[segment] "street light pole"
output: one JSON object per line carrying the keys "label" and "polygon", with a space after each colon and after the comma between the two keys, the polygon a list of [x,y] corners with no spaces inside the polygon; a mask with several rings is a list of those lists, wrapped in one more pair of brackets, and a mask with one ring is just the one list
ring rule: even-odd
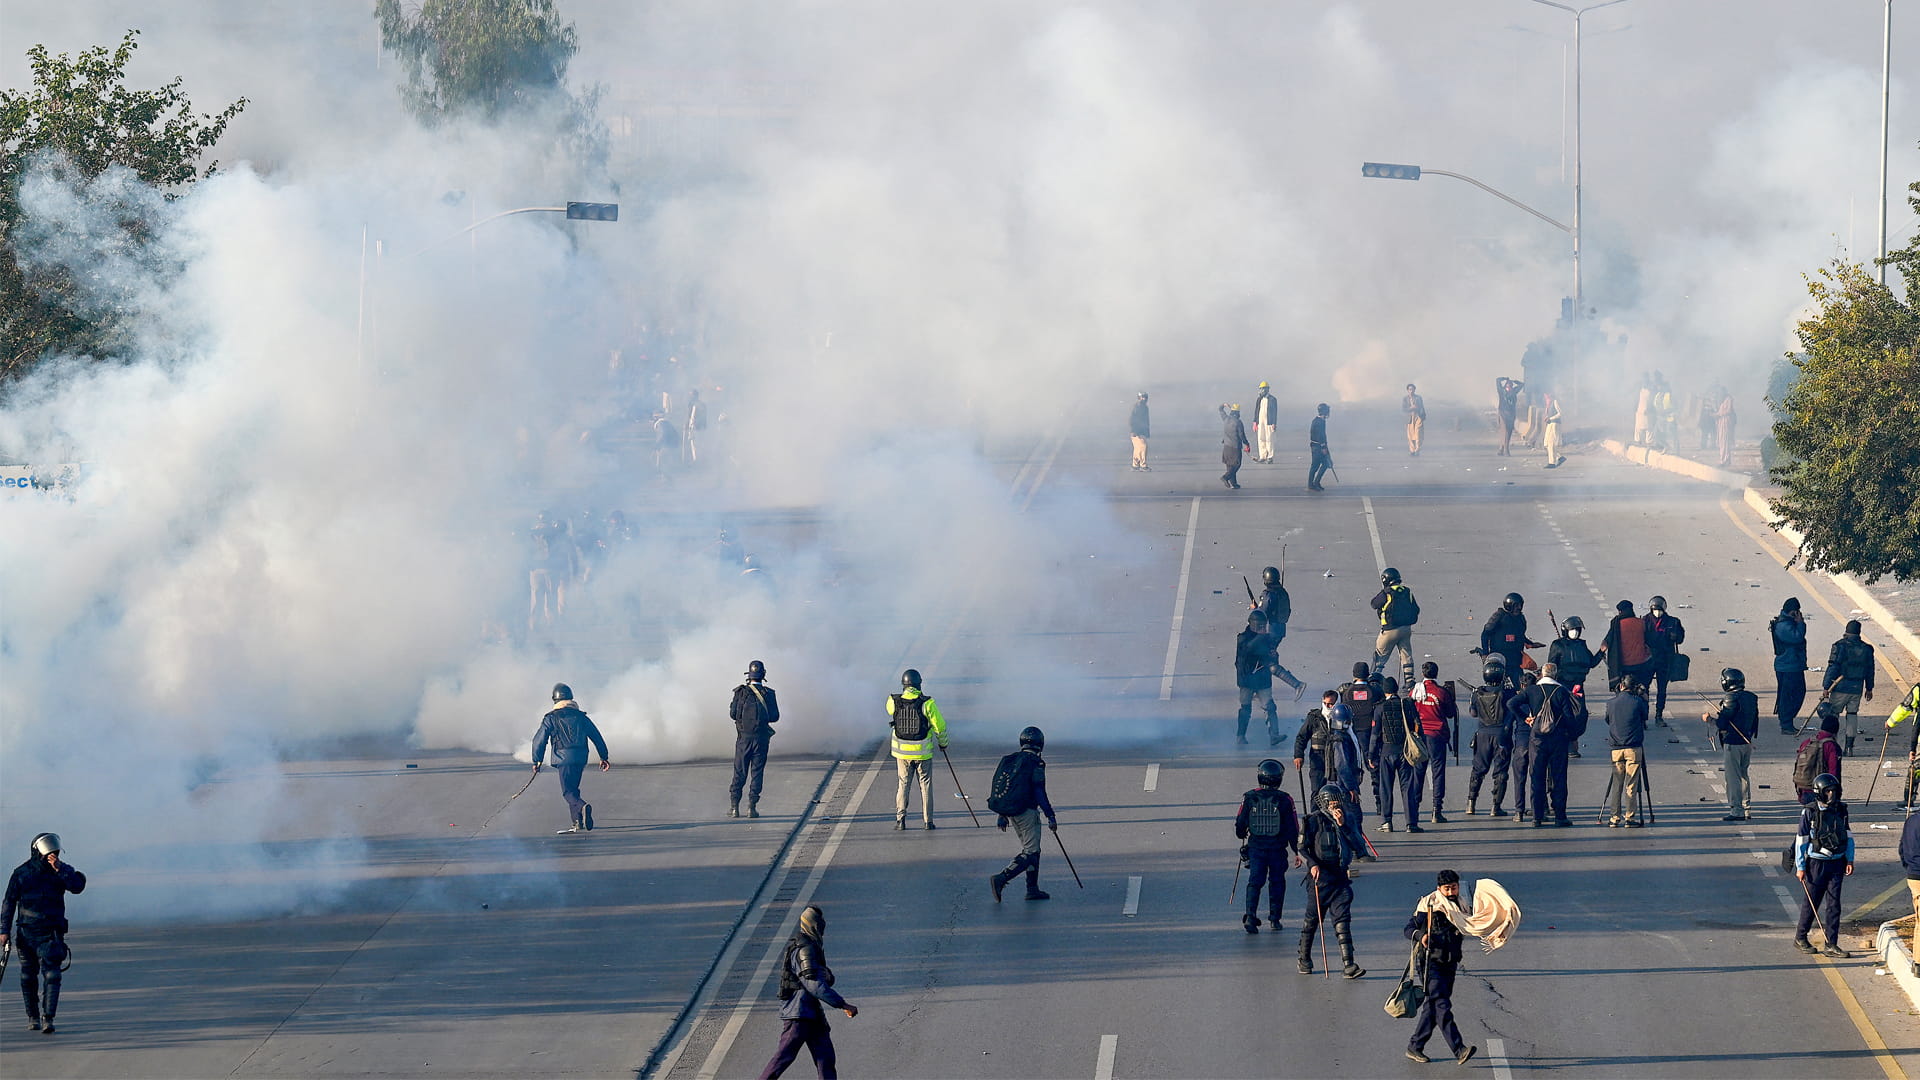
{"label": "street light pole", "polygon": [[1892,0],[1885,0],[1883,39],[1882,140],[1880,159],[1879,213],[1878,278],[1880,285],[1886,286],[1887,270],[1884,261],[1887,255],[1888,187],[1888,152]]}
{"label": "street light pole", "polygon": [[1573,267],[1574,317],[1576,322],[1584,318],[1584,301],[1581,259],[1582,161],[1582,89],[1581,48],[1584,13],[1625,2],[1625,0],[1610,0],[1580,8],[1550,0],[1532,0],[1568,13],[1574,17],[1573,84],[1573,209],[1570,233],[1573,252]]}

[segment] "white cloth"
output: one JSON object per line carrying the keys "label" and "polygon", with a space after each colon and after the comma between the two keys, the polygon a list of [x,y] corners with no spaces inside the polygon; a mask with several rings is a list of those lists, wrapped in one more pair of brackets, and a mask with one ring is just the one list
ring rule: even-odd
{"label": "white cloth", "polygon": [[1432,911],[1446,916],[1462,933],[1478,938],[1487,953],[1504,945],[1518,929],[1522,919],[1522,911],[1502,886],[1494,879],[1478,879],[1472,889],[1473,911],[1469,914],[1456,901],[1446,897],[1437,889],[1423,897],[1416,907],[1416,914]]}

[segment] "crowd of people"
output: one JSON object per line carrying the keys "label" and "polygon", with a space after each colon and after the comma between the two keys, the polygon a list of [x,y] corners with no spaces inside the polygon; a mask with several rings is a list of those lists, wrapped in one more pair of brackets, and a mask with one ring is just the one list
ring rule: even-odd
{"label": "crowd of people", "polygon": [[1736,437],[1737,414],[1731,393],[1723,385],[1715,384],[1684,402],[1678,402],[1672,387],[1662,372],[1642,372],[1637,385],[1632,444],[1670,453],[1679,453],[1682,448],[1680,425],[1682,417],[1692,417],[1698,432],[1697,451],[1717,450],[1717,463],[1723,467],[1730,466]]}

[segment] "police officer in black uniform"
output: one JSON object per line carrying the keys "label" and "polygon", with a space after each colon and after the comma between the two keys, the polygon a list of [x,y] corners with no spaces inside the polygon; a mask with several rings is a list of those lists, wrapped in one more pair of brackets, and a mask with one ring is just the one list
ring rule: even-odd
{"label": "police officer in black uniform", "polygon": [[1676,652],[1685,639],[1685,629],[1680,619],[1668,612],[1666,598],[1656,594],[1648,601],[1648,613],[1643,617],[1646,643],[1653,657],[1652,712],[1656,726],[1668,726],[1663,716]]}
{"label": "police officer in black uniform", "polygon": [[1508,729],[1511,735],[1510,770],[1514,803],[1514,821],[1525,824],[1529,819],[1529,799],[1534,746],[1531,727],[1528,722],[1531,712],[1530,699],[1539,677],[1538,671],[1524,671],[1520,673],[1516,691],[1507,708]]}
{"label": "police officer in black uniform", "polygon": [[1243,841],[1240,851],[1242,863],[1249,869],[1243,926],[1248,934],[1258,934],[1261,923],[1257,913],[1262,889],[1268,886],[1268,920],[1276,933],[1283,929],[1282,920],[1288,851],[1294,851],[1293,866],[1300,866],[1299,845],[1299,823],[1293,800],[1282,788],[1283,768],[1279,761],[1269,758],[1259,763],[1256,775],[1257,787],[1244,793],[1234,826],[1236,837]]}
{"label": "police officer in black uniform", "polygon": [[[1584,622],[1578,615],[1568,617],[1560,629],[1560,634],[1549,647],[1548,662],[1557,666],[1560,681],[1574,698],[1578,718],[1575,725],[1583,735],[1587,725],[1589,712],[1584,688],[1589,672],[1601,661],[1584,639]],[[1570,741],[1570,756],[1579,758],[1578,733]]]}
{"label": "police officer in black uniform", "polygon": [[1309,711],[1296,733],[1294,744],[1294,763],[1296,770],[1303,770],[1309,778],[1310,786],[1317,789],[1337,777],[1340,750],[1336,741],[1349,737],[1345,731],[1337,730],[1333,722],[1333,711],[1338,704],[1338,695],[1334,690],[1323,691],[1322,705]]}
{"label": "police officer in black uniform", "polygon": [[1351,717],[1352,732],[1364,761],[1371,753],[1376,718],[1384,698],[1384,679],[1373,673],[1369,661],[1354,663],[1352,678],[1336,688],[1339,702],[1347,706]]}
{"label": "police officer in black uniform", "polygon": [[573,699],[573,692],[567,684],[557,682],[552,691],[554,707],[545,714],[533,740],[532,755],[535,774],[541,769],[549,743],[553,747],[555,769],[559,775],[563,797],[569,807],[570,827],[557,831],[562,834],[594,829],[592,807],[581,797],[580,782],[586,765],[589,742],[598,753],[602,772],[611,768],[607,747],[598,729]]}
{"label": "police officer in black uniform", "polygon": [[1376,827],[1382,832],[1392,832],[1396,795],[1405,797],[1408,832],[1423,832],[1417,821],[1420,788],[1408,792],[1422,774],[1406,763],[1405,751],[1408,740],[1417,737],[1419,723],[1417,711],[1412,702],[1398,696],[1398,680],[1388,676],[1383,683],[1384,695],[1376,719],[1375,733],[1368,762],[1369,769],[1373,772],[1377,811],[1382,820]]}
{"label": "police officer in black uniform", "polygon": [[1527,621],[1523,612],[1524,598],[1516,592],[1509,592],[1504,598],[1500,608],[1490,616],[1483,628],[1478,655],[1501,655],[1509,671],[1520,671],[1525,649],[1541,645],[1527,637]]}
{"label": "police officer in black uniform", "polygon": [[1483,683],[1471,694],[1470,711],[1477,722],[1471,740],[1473,759],[1468,781],[1468,815],[1478,814],[1477,801],[1484,780],[1491,773],[1491,816],[1502,819],[1508,816],[1504,806],[1513,739],[1508,707],[1516,694],[1507,677],[1504,659],[1497,655],[1486,658],[1483,667]]}
{"label": "police officer in black uniform", "polygon": [[1247,732],[1255,702],[1263,704],[1266,715],[1270,746],[1277,746],[1280,741],[1279,723],[1272,693],[1273,674],[1278,665],[1274,650],[1277,646],[1277,639],[1271,632],[1264,614],[1258,609],[1249,612],[1247,627],[1236,636],[1235,673],[1239,704],[1236,719],[1236,744],[1247,745]]}
{"label": "police officer in black uniform", "polygon": [[1312,898],[1305,911],[1298,955],[1298,971],[1311,975],[1314,940],[1323,920],[1333,924],[1346,979],[1361,978],[1366,971],[1355,962],[1350,922],[1353,894],[1349,869],[1355,852],[1345,830],[1345,805],[1338,785],[1328,784],[1317,791],[1315,810],[1306,818],[1300,852],[1308,866],[1307,885]]}
{"label": "police officer in black uniform", "polygon": [[772,725],[780,719],[776,693],[771,687],[765,686],[766,670],[762,660],[753,660],[747,666],[744,683],[734,689],[729,714],[737,730],[728,818],[739,818],[743,789],[748,798],[748,813],[751,818],[760,817],[757,807],[761,795],[770,740],[774,732]]}
{"label": "police officer in black uniform", "polygon": [[[1267,632],[1273,635],[1276,650],[1286,637],[1291,614],[1290,596],[1280,580],[1280,572],[1277,567],[1269,566],[1262,570],[1263,588],[1258,600],[1251,606],[1266,617]],[[1304,683],[1277,661],[1277,654],[1270,665],[1273,673],[1295,690],[1295,700],[1299,700],[1304,691]]]}
{"label": "police officer in black uniform", "polygon": [[86,875],[60,860],[61,840],[55,833],[43,832],[32,838],[29,858],[12,872],[0,908],[0,946],[11,944],[20,952],[20,984],[31,1028],[53,1035],[63,967],[67,960],[65,894],[85,891]]}

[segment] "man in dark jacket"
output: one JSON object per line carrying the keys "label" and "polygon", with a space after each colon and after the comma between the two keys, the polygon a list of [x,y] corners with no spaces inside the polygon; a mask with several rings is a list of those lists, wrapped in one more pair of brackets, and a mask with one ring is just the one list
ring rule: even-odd
{"label": "man in dark jacket", "polygon": [[1653,658],[1653,681],[1650,685],[1654,695],[1651,711],[1652,718],[1657,726],[1665,727],[1664,710],[1678,647],[1685,641],[1685,630],[1682,621],[1668,612],[1666,598],[1656,594],[1648,601],[1648,612],[1643,618],[1645,625],[1645,639]]}
{"label": "man in dark jacket", "polygon": [[1244,453],[1251,450],[1237,404],[1229,405],[1224,404],[1219,407],[1219,414],[1223,422],[1222,437],[1222,460],[1226,470],[1221,477],[1224,486],[1230,489],[1240,489],[1237,474],[1242,464]]}
{"label": "man in dark jacket", "polygon": [[797,931],[788,942],[783,955],[780,990],[782,1033],[775,1053],[760,1074],[761,1080],[775,1080],[795,1061],[803,1045],[810,1051],[820,1078],[827,1080],[837,1077],[837,1062],[823,1005],[844,1011],[850,1019],[858,1016],[858,1007],[845,1000],[834,988],[834,976],[825,959],[823,940],[826,923],[822,909],[810,905],[801,912]]}
{"label": "man in dark jacket", "polygon": [[1266,759],[1258,764],[1255,788],[1245,792],[1234,822],[1235,837],[1243,841],[1240,851],[1241,861],[1250,871],[1245,897],[1244,929],[1251,935],[1259,932],[1258,906],[1263,888],[1267,889],[1269,922],[1276,933],[1282,929],[1288,851],[1294,851],[1293,866],[1302,865],[1298,854],[1299,824],[1293,800],[1282,788],[1283,768],[1278,760]]}
{"label": "man in dark jacket", "polygon": [[1132,468],[1136,471],[1151,471],[1148,462],[1148,442],[1150,438],[1150,423],[1148,395],[1145,391],[1139,393],[1130,414],[1129,427],[1132,446]]}
{"label": "man in dark jacket", "polygon": [[[1436,911],[1432,905],[1423,902],[1410,917],[1403,931],[1405,938],[1422,946],[1425,994],[1406,1053],[1407,1058],[1420,1063],[1430,1062],[1423,1048],[1437,1029],[1446,1041],[1457,1062],[1463,1065],[1473,1057],[1477,1048],[1465,1043],[1452,1015],[1451,1000],[1459,964],[1463,958],[1462,935],[1450,918]],[[1437,893],[1457,906],[1459,901],[1459,875],[1451,869],[1443,869],[1437,876]]]}
{"label": "man in dark jacket", "polygon": [[1721,685],[1725,694],[1714,711],[1702,714],[1702,720],[1714,725],[1723,752],[1723,776],[1729,812],[1722,820],[1742,823],[1749,819],[1750,787],[1749,772],[1754,740],[1758,738],[1759,706],[1757,697],[1745,689],[1745,676],[1738,668],[1726,668],[1721,671]]}
{"label": "man in dark jacket", "polygon": [[1332,923],[1338,940],[1345,978],[1356,979],[1366,973],[1355,961],[1350,925],[1350,914],[1353,897],[1349,868],[1356,853],[1347,834],[1345,805],[1338,785],[1328,784],[1315,793],[1315,808],[1304,824],[1300,852],[1308,867],[1308,884],[1312,902],[1305,910],[1298,957],[1298,970],[1305,975],[1313,972],[1312,958],[1314,938],[1323,920]]}
{"label": "man in dark jacket", "polygon": [[1781,733],[1787,735],[1797,734],[1797,717],[1806,695],[1805,673],[1807,669],[1807,627],[1798,597],[1789,597],[1783,604],[1780,612],[1768,623],[1774,658],[1773,668],[1776,681],[1776,698],[1774,709]]}
{"label": "man in dark jacket", "polygon": [[1554,826],[1566,827],[1572,824],[1566,813],[1568,752],[1571,744],[1571,734],[1577,722],[1577,706],[1569,689],[1558,682],[1556,666],[1550,663],[1542,667],[1539,679],[1527,698],[1531,732],[1531,759],[1529,765],[1529,794],[1535,828],[1546,826],[1549,812]]}
{"label": "man in dark jacket", "polygon": [[1270,746],[1277,746],[1280,741],[1279,723],[1272,693],[1273,670],[1277,665],[1275,654],[1278,640],[1269,630],[1265,615],[1259,609],[1249,613],[1247,627],[1236,637],[1235,674],[1239,705],[1236,720],[1236,742],[1240,745],[1248,744],[1247,732],[1255,702],[1261,703],[1265,710]]}
{"label": "man in dark jacket", "polygon": [[30,843],[30,857],[11,873],[0,908],[0,946],[13,945],[20,954],[20,985],[31,1027],[52,1036],[61,986],[62,968],[67,959],[65,893],[80,894],[86,886],[86,875],[60,860],[61,840],[55,833],[40,833]]}
{"label": "man in dark jacket", "polygon": [[1413,702],[1399,696],[1399,685],[1396,679],[1389,677],[1384,680],[1384,695],[1380,710],[1376,715],[1375,734],[1368,760],[1369,769],[1376,774],[1375,783],[1376,804],[1381,821],[1377,828],[1384,832],[1392,832],[1396,793],[1400,795],[1406,808],[1407,831],[1416,833],[1424,831],[1418,824],[1419,805],[1424,789],[1424,769],[1411,766],[1406,761],[1406,748],[1409,741],[1418,736],[1419,716]]}
{"label": "man in dark jacket", "polygon": [[775,690],[764,685],[766,673],[762,660],[752,660],[747,667],[744,683],[734,689],[729,712],[737,733],[731,787],[729,818],[739,818],[743,788],[748,797],[750,818],[760,817],[757,807],[761,795],[770,739],[774,733],[773,726],[780,718]]}
{"label": "man in dark jacket", "polygon": [[1899,853],[1916,918],[1913,938],[1910,943],[1910,955],[1916,958],[1912,965],[1912,974],[1920,977],[1920,814],[1909,814],[1906,818],[1899,846]]}
{"label": "man in dark jacket", "polygon": [[[1377,775],[1371,771],[1372,751],[1376,720],[1384,694],[1384,683],[1380,676],[1373,674],[1370,663],[1363,661],[1354,663],[1352,678],[1336,689],[1339,702],[1348,707],[1352,733],[1362,761],[1369,770],[1369,785],[1377,785]],[[1378,794],[1376,789],[1375,800],[1378,805]]]}
{"label": "man in dark jacket", "polygon": [[1519,676],[1516,692],[1507,705],[1508,728],[1511,734],[1510,769],[1512,780],[1516,823],[1525,823],[1529,818],[1529,799],[1533,753],[1533,742],[1529,722],[1531,692],[1538,682],[1539,671],[1522,671]]}
{"label": "man in dark jacket", "polygon": [[1875,651],[1872,645],[1863,641],[1861,622],[1851,619],[1845,626],[1843,637],[1832,644],[1822,681],[1823,697],[1842,718],[1839,737],[1844,740],[1844,755],[1853,756],[1859,729],[1859,709],[1863,697],[1868,702],[1872,702],[1875,682]]}
{"label": "man in dark jacket", "polygon": [[1601,661],[1584,639],[1584,622],[1578,615],[1570,616],[1559,629],[1559,635],[1549,647],[1548,662],[1554,664],[1559,672],[1559,680],[1573,696],[1577,713],[1576,730],[1571,733],[1569,753],[1571,757],[1580,757],[1579,740],[1586,730],[1588,719],[1588,709],[1585,684],[1591,669]]}
{"label": "man in dark jacket", "polygon": [[1049,799],[1046,783],[1043,730],[1029,725],[1019,734],[1019,750],[1002,758],[996,771],[995,789],[1000,788],[999,777],[1004,773],[1015,780],[1008,788],[1007,801],[996,804],[997,795],[989,798],[989,807],[998,814],[997,828],[1004,833],[1011,823],[1021,844],[1021,852],[1001,871],[991,876],[990,887],[996,903],[1000,903],[1004,887],[1022,872],[1026,874],[1026,900],[1043,902],[1051,897],[1038,887],[1038,869],[1040,862],[1040,818],[1044,814],[1048,829],[1057,832],[1057,817]]}
{"label": "man in dark jacket", "polygon": [[1330,415],[1330,406],[1325,403],[1317,405],[1315,418],[1310,423],[1309,441],[1311,458],[1308,485],[1310,491],[1324,491],[1321,481],[1333,467],[1327,431],[1327,420]]}
{"label": "man in dark jacket", "polygon": [[1637,678],[1643,685],[1650,683],[1654,655],[1646,642],[1646,621],[1634,614],[1632,601],[1622,600],[1616,604],[1616,613],[1610,622],[1600,655],[1608,664],[1609,690],[1616,690],[1627,677]]}
{"label": "man in dark jacket", "polygon": [[[1259,597],[1249,606],[1266,616],[1268,632],[1274,636],[1276,649],[1285,640],[1292,611],[1290,595],[1281,582],[1281,573],[1277,567],[1269,566],[1262,570],[1263,587]],[[1277,654],[1271,666],[1274,674],[1295,690],[1295,700],[1299,700],[1304,691],[1304,684],[1278,661]]]}
{"label": "man in dark jacket", "polygon": [[1503,660],[1496,656],[1487,658],[1483,666],[1483,683],[1472,692],[1470,710],[1476,723],[1471,738],[1473,760],[1468,781],[1468,816],[1477,814],[1477,802],[1484,779],[1491,773],[1492,817],[1506,818],[1505,800],[1512,743],[1512,733],[1507,708],[1515,694],[1508,681]]}
{"label": "man in dark jacket", "polygon": [[[1457,745],[1458,713],[1452,681],[1443,683],[1438,680],[1438,664],[1428,660],[1421,666],[1421,678],[1413,687],[1410,697],[1415,706],[1425,762],[1422,768],[1430,773],[1426,781],[1432,788],[1431,822],[1438,824],[1448,823],[1443,813],[1447,762],[1446,756],[1450,748]],[[1409,804],[1409,819],[1417,822],[1419,808],[1417,804]]]}
{"label": "man in dark jacket", "polygon": [[1540,647],[1541,643],[1530,640],[1527,634],[1527,621],[1523,612],[1524,598],[1519,593],[1508,593],[1500,606],[1489,618],[1483,628],[1477,655],[1500,655],[1509,671],[1520,671],[1525,648]]}
{"label": "man in dark jacket", "polygon": [[[1630,677],[1607,704],[1606,717],[1613,775],[1609,785],[1608,827],[1640,828],[1644,823],[1639,820],[1640,771],[1644,766],[1644,735],[1648,719],[1648,709],[1644,687]],[[1622,809],[1623,796],[1625,803],[1624,816]]]}
{"label": "man in dark jacket", "polygon": [[570,826],[557,831],[562,834],[594,829],[592,807],[581,797],[580,784],[586,764],[589,743],[597,751],[603,773],[611,767],[607,747],[601,734],[590,718],[578,706],[569,685],[557,682],[552,690],[553,708],[545,714],[533,740],[532,755],[534,773],[541,769],[550,743],[553,749],[555,769],[559,775],[563,797],[569,806]]}

